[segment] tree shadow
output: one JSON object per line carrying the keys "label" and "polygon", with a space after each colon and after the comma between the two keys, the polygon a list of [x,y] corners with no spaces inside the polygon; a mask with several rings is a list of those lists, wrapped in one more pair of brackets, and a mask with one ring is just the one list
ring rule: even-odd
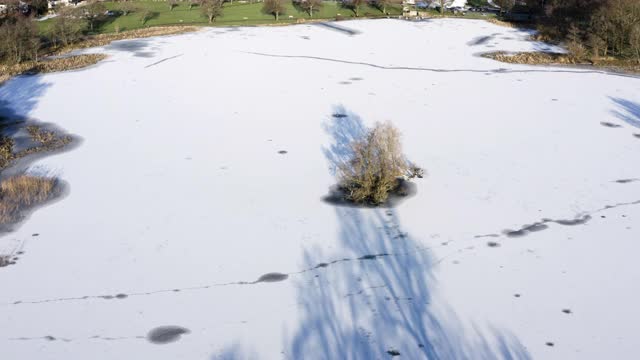
{"label": "tree shadow", "polygon": [[296,333],[290,338],[290,357],[294,359],[310,358],[317,359],[375,359],[397,354],[409,359],[526,359],[531,358],[524,346],[512,334],[492,328],[483,329],[465,325],[448,306],[434,301],[432,291],[436,286],[432,256],[401,229],[400,221],[393,210],[336,208],[336,216],[339,222],[339,251],[331,262],[322,262],[331,257],[316,248],[304,250],[304,266],[315,269],[302,275],[297,285],[298,303],[301,310],[301,322]]}
{"label": "tree shadow", "polygon": [[43,96],[51,84],[43,82],[41,76],[33,75],[23,75],[8,81],[0,87],[0,132],[6,136],[12,136],[18,129],[15,125],[25,120],[36,106],[41,96]]}
{"label": "tree shadow", "polygon": [[353,150],[351,146],[354,140],[361,139],[365,136],[367,130],[360,117],[356,114],[347,110],[343,105],[337,105],[333,107],[331,116],[323,125],[323,129],[332,138],[332,144],[328,147],[323,147],[322,151],[329,162],[332,175],[335,175],[338,167],[351,159],[353,155]]}
{"label": "tree shadow", "polygon": [[612,114],[621,120],[634,127],[640,128],[640,103],[635,102],[628,100],[620,98],[613,97],[609,97],[620,109],[611,111]]}
{"label": "tree shadow", "polygon": [[155,54],[150,48],[149,40],[144,39],[135,39],[131,40],[124,40],[114,41],[107,45],[105,49],[132,53],[135,57],[144,57],[149,58],[154,56]]}
{"label": "tree shadow", "polygon": [[[306,248],[303,253],[304,268],[311,270],[302,272],[296,283],[300,318],[298,329],[286,342],[287,355],[293,359],[380,359],[399,355],[407,359],[530,359],[529,353],[516,337],[507,332],[490,327],[479,327],[459,319],[455,312],[433,294],[438,282],[433,274],[434,261],[428,250],[402,230],[401,223],[395,211],[390,209],[335,207],[335,214],[339,224],[338,241],[332,254],[325,253],[320,247]],[[348,153],[350,140],[365,131],[361,118],[338,105],[325,129],[333,138],[333,146],[323,149],[328,161],[332,163],[343,160]]]}

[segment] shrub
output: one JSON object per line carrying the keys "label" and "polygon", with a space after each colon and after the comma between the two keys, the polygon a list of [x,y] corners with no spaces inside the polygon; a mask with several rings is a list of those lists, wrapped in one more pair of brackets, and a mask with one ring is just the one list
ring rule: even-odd
{"label": "shrub", "polygon": [[35,125],[29,125],[26,129],[33,141],[37,142],[43,145],[49,144],[56,139],[56,135],[53,131],[44,130],[39,127]]}
{"label": "shrub", "polygon": [[351,158],[346,162],[338,166],[338,174],[341,188],[347,200],[360,203],[379,205],[386,201],[390,193],[398,189],[404,176],[413,177],[422,177],[422,170],[409,164],[402,153],[399,132],[390,122],[377,123],[374,128],[370,129],[364,138],[354,140],[351,145],[353,153]]}
{"label": "shrub", "polygon": [[0,169],[6,167],[13,158],[13,148],[14,142],[11,138],[4,136],[0,135]]}
{"label": "shrub", "polygon": [[0,183],[0,224],[6,224],[15,221],[21,208],[35,206],[53,197],[56,186],[56,179],[48,177],[39,177],[27,175],[21,175],[9,178]]}

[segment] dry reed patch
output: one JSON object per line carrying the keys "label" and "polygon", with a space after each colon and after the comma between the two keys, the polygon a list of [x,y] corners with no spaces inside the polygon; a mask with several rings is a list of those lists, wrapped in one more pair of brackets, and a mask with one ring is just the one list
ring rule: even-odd
{"label": "dry reed patch", "polygon": [[36,62],[32,61],[11,65],[0,65],[0,84],[5,81],[9,80],[11,77],[23,74],[46,73],[63,71],[74,70],[93,65],[106,58],[106,54],[83,54],[81,55],[77,55],[65,57],[49,59]]}
{"label": "dry reed patch", "polygon": [[8,165],[14,158],[13,149],[14,144],[14,140],[9,137],[4,136],[0,134],[0,169],[2,169]]}
{"label": "dry reed patch", "polygon": [[101,34],[88,37],[79,42],[60,50],[59,53],[64,53],[76,49],[103,46],[108,44],[114,41],[130,39],[182,34],[198,30],[199,28],[195,26],[168,26],[166,27],[155,27],[133,30],[110,34]]}
{"label": "dry reed patch", "polygon": [[520,27],[510,22],[508,22],[493,18],[485,19],[485,20],[493,24],[504,27],[512,28],[516,28]]}
{"label": "dry reed patch", "polygon": [[579,59],[569,54],[565,54],[542,52],[524,52],[518,53],[493,52],[482,55],[482,56],[505,63],[535,65],[575,65],[592,66],[598,68],[619,72],[640,74],[640,63],[634,60],[628,60],[612,58],[602,58],[586,60]]}
{"label": "dry reed patch", "polygon": [[520,64],[538,65],[553,64],[579,64],[579,62],[573,57],[567,54],[552,53],[544,52],[525,52],[517,53],[491,52],[482,56],[505,63]]}
{"label": "dry reed patch", "polygon": [[41,177],[29,175],[19,175],[3,180],[0,184],[0,225],[9,224],[19,219],[20,213],[24,209],[41,204],[55,196],[57,191],[57,179],[50,177]]}

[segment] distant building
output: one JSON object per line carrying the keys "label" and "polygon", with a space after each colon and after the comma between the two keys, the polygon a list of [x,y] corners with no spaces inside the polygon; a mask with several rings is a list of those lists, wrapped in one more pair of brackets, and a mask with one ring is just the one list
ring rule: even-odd
{"label": "distant building", "polygon": [[54,8],[66,6],[71,5],[76,5],[81,2],[83,1],[81,0],[48,0],[48,8],[50,9],[54,9]]}

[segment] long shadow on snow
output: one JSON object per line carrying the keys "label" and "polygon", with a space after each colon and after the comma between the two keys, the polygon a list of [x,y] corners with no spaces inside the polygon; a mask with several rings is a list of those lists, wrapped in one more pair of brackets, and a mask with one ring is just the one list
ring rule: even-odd
{"label": "long shadow on snow", "polygon": [[[513,335],[490,328],[480,329],[459,320],[454,311],[442,304],[433,304],[432,291],[436,285],[431,255],[420,248],[410,235],[402,231],[399,219],[393,210],[348,208],[338,207],[334,210],[339,223],[339,256],[331,256],[316,248],[304,250],[304,267],[316,269],[302,274],[297,283],[298,302],[302,321],[285,346],[291,359],[369,359],[384,358],[399,354],[406,359],[530,359],[527,350]],[[360,118],[337,106],[333,113],[348,115],[335,117],[326,127],[333,136],[334,144],[324,151],[332,165],[338,159],[344,159],[349,150],[347,146],[352,135],[357,135],[363,128]],[[338,261],[321,263],[329,258],[355,258],[359,261]]]}
{"label": "long shadow on snow", "polygon": [[324,123],[323,127],[326,133],[333,139],[333,143],[327,148],[323,148],[322,151],[329,162],[332,175],[335,175],[338,166],[348,161],[353,156],[353,151],[350,144],[356,139],[360,139],[366,134],[366,128],[358,115],[349,111],[342,105],[338,105],[333,107],[330,121]]}
{"label": "long shadow on snow", "polygon": [[5,125],[9,122],[26,118],[29,114],[36,106],[40,98],[51,85],[42,81],[42,77],[37,75],[26,75],[24,76],[19,76],[7,82],[0,87],[0,125]]}
{"label": "long shadow on snow", "polygon": [[638,103],[623,99],[622,98],[610,97],[610,99],[622,110],[612,110],[612,114],[621,120],[636,128],[640,128],[640,103]]}

